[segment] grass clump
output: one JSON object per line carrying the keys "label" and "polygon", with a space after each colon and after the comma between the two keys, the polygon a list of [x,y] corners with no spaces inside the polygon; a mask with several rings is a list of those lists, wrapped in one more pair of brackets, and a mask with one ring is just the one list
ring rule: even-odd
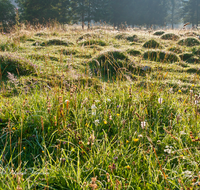
{"label": "grass clump", "polygon": [[195,32],[188,32],[183,35],[187,36],[197,36],[199,35]]}
{"label": "grass clump", "polygon": [[199,40],[195,38],[190,38],[192,37],[184,39],[183,39],[178,42],[178,44],[184,46],[184,45],[187,46],[196,46],[200,44]]}
{"label": "grass clump", "polygon": [[36,72],[36,66],[31,62],[30,61],[18,56],[10,54],[2,54],[1,53],[0,58],[1,75],[0,77],[2,77],[2,79],[7,79],[8,72],[12,74],[20,76],[23,75],[29,75]]}
{"label": "grass clump", "polygon": [[43,36],[46,37],[50,35],[44,32],[38,32],[40,33],[36,33],[35,36],[39,36],[39,37]]}
{"label": "grass clump", "polygon": [[95,34],[87,33],[82,35],[78,38],[77,42],[78,41],[80,41],[84,39],[97,38],[97,35]]}
{"label": "grass clump", "polygon": [[126,40],[130,41],[131,42],[137,42],[138,40],[138,36],[136,35],[132,35],[130,36],[126,36]]}
{"label": "grass clump", "polygon": [[141,55],[141,52],[138,50],[133,49],[129,49],[128,48],[127,53],[133,56],[136,56]]}
{"label": "grass clump", "polygon": [[126,33],[121,33],[123,34],[119,34],[115,36],[115,39],[122,40],[120,39],[124,39],[131,42],[135,42],[138,41],[138,36],[134,34],[135,35],[130,35]]}
{"label": "grass clump", "polygon": [[192,53],[184,53],[178,56],[182,59],[180,60],[186,61],[190,59],[193,55]]}
{"label": "grass clump", "polygon": [[93,73],[96,75],[100,74],[105,76],[108,77],[109,75],[112,76],[116,76],[116,74],[121,73],[121,70],[128,65],[127,63],[129,60],[127,56],[122,52],[117,50],[113,50],[115,51],[108,51],[101,54],[91,61],[90,60],[89,65]]}
{"label": "grass clump", "polygon": [[100,40],[90,39],[92,40],[88,40],[78,43],[81,45],[87,46],[92,45],[106,46],[107,44],[103,41],[99,39]]}
{"label": "grass clump", "polygon": [[166,40],[174,40],[175,41],[179,39],[180,37],[177,35],[173,33],[166,33],[168,34],[163,34],[161,37],[161,39]]}
{"label": "grass clump", "polygon": [[59,50],[59,53],[62,53],[64,55],[76,55],[79,51],[75,49],[62,49],[64,50]]}
{"label": "grass clump", "polygon": [[167,50],[178,54],[179,54],[183,52],[179,47],[175,46],[173,47],[171,47]]}
{"label": "grass clump", "polygon": [[160,45],[156,40],[152,39],[144,43],[143,47],[146,48],[157,48],[162,47]]}
{"label": "grass clump", "polygon": [[37,45],[44,46],[48,46],[59,45],[68,46],[72,44],[73,43],[65,41],[58,39],[52,39],[50,40],[49,40],[45,42],[39,43],[40,42],[36,42],[32,45],[37,46]]}
{"label": "grass clump", "polygon": [[179,61],[179,57],[174,53],[162,51],[158,51],[152,50],[153,51],[148,51],[144,53],[143,57],[145,58],[143,59],[147,59],[152,61],[161,62],[175,62]]}
{"label": "grass clump", "polygon": [[166,32],[162,31],[157,31],[153,33],[153,35],[160,36],[164,34]]}

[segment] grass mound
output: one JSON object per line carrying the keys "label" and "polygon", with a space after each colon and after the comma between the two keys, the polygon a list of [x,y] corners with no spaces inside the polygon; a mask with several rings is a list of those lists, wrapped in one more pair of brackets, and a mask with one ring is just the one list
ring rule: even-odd
{"label": "grass mound", "polygon": [[156,48],[161,47],[159,43],[153,39],[150,40],[144,43],[143,47],[146,48]]}
{"label": "grass mound", "polygon": [[126,39],[127,35],[128,34],[122,33],[117,35],[116,34],[115,39],[121,40],[122,39]]}
{"label": "grass mound", "polygon": [[49,40],[45,42],[40,43],[36,42],[32,45],[48,46],[59,45],[68,46],[72,44],[73,43],[69,42],[57,39],[53,39]]}
{"label": "grass mound", "polygon": [[77,41],[80,41],[84,39],[95,38],[97,38],[97,35],[95,34],[88,33],[81,35],[78,39]]}
{"label": "grass mound", "polygon": [[166,40],[174,40],[175,41],[179,39],[180,37],[178,35],[171,33],[166,33],[168,34],[163,34],[161,37],[161,39]]}
{"label": "grass mound", "polygon": [[195,46],[200,44],[199,40],[195,38],[185,38],[187,39],[183,39],[178,42],[178,44],[184,46],[184,45],[187,46]]}
{"label": "grass mound", "polygon": [[126,40],[131,41],[129,42],[134,42],[138,41],[138,36],[137,35],[133,35],[131,36],[126,36]]}
{"label": "grass mound", "polygon": [[97,57],[89,62],[89,65],[93,73],[96,75],[100,74],[106,76],[107,78],[108,74],[110,76],[114,76],[118,73],[122,73],[121,72],[122,69],[127,67],[127,63],[129,60],[127,56],[122,52],[117,50],[113,50],[115,51],[108,51],[101,54]]}
{"label": "grass mound", "polygon": [[143,59],[148,59],[152,61],[161,62],[175,62],[179,61],[179,57],[175,54],[171,52],[159,51],[158,51],[152,50],[154,51],[149,51],[145,52],[143,56],[145,58]]}
{"label": "grass mound", "polygon": [[135,42],[138,41],[138,36],[134,34],[135,35],[129,35],[125,33],[121,33],[123,34],[119,34],[115,36],[115,40],[116,39],[120,40],[123,39],[127,40],[131,42]]}
{"label": "grass mound", "polygon": [[78,52],[78,50],[72,49],[62,49],[64,50],[59,50],[59,53],[62,53],[64,55],[76,55]]}
{"label": "grass mound", "polygon": [[40,33],[36,33],[35,36],[40,36],[38,37],[45,36],[43,37],[49,36],[49,34],[42,32],[38,32]]}
{"label": "grass mound", "polygon": [[184,53],[178,56],[182,59],[180,60],[186,61],[190,59],[193,55],[192,53]]}
{"label": "grass mound", "polygon": [[133,56],[136,56],[141,55],[141,52],[138,50],[133,49],[129,49],[128,48],[127,53]]}
{"label": "grass mound", "polygon": [[162,31],[157,31],[152,35],[160,36],[164,34],[166,32]]}
{"label": "grass mound", "polygon": [[28,60],[25,60],[24,58],[10,54],[4,54],[0,55],[0,61],[1,75],[2,79],[7,79],[8,72],[15,75],[29,75],[36,72],[36,67],[33,63]]}
{"label": "grass mound", "polygon": [[182,53],[182,51],[179,47],[173,46],[175,47],[171,47],[167,50],[178,54]]}
{"label": "grass mound", "polygon": [[87,46],[90,45],[95,45],[106,46],[107,45],[104,41],[100,40],[95,40],[91,39],[93,40],[88,40],[78,43],[81,45]]}
{"label": "grass mound", "polygon": [[185,33],[185,36],[197,36],[199,35],[195,32],[189,32]]}

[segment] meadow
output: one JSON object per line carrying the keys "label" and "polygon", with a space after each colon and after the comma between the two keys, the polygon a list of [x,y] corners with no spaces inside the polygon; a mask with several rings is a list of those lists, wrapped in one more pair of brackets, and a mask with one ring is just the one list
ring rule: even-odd
{"label": "meadow", "polygon": [[199,114],[200,84],[199,80],[200,68],[200,50],[199,31],[185,30],[141,30],[137,29],[115,30],[109,26],[97,26],[90,30],[81,30],[79,26],[63,26],[55,23],[46,27],[22,25],[10,33],[0,35],[0,157],[0,189],[5,190],[46,189],[66,189],[70,190],[93,189],[118,190],[122,189],[147,190],[172,190],[200,189],[200,135]]}

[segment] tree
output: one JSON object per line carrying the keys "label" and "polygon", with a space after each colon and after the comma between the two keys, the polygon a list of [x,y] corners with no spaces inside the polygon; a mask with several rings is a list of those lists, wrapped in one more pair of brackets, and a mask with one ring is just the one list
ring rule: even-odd
{"label": "tree", "polygon": [[199,23],[199,21],[200,17],[199,19],[200,5],[200,1],[198,0],[191,0],[187,1],[183,1],[183,8],[182,13],[184,22],[188,22],[192,23],[192,26],[200,24]]}
{"label": "tree", "polygon": [[13,6],[9,0],[0,0],[0,23],[1,21],[4,27],[8,25],[13,24],[15,20],[15,12],[14,7],[15,9],[14,4]]}

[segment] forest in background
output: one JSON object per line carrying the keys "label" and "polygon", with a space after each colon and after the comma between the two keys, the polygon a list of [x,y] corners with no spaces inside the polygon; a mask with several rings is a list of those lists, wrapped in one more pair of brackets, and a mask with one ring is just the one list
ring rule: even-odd
{"label": "forest in background", "polygon": [[[148,28],[158,26],[164,26],[169,25],[173,29],[175,24],[191,22],[192,27],[199,25],[200,15],[200,0],[168,0],[170,1],[162,0],[88,0],[42,0],[44,1],[36,0],[0,0],[0,20],[4,25],[13,24],[16,22],[16,11],[20,17],[20,21],[26,21],[32,24],[41,23],[45,23],[51,20],[56,20],[62,24],[67,24],[82,23],[82,29],[86,24],[89,29],[90,27],[90,23],[93,22],[107,23],[115,26],[116,27],[127,26],[129,25],[133,27],[137,25],[141,26],[142,25]],[[18,8],[17,8],[12,4],[17,4]]]}

